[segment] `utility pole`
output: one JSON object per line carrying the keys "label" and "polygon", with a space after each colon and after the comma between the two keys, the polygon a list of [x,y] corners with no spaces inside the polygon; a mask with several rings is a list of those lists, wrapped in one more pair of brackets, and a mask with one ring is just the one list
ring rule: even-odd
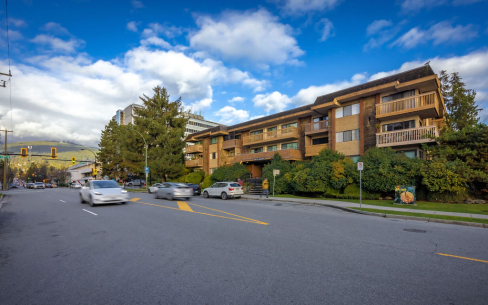
{"label": "utility pole", "polygon": [[[7,168],[8,170],[7,161],[9,159],[5,158],[4,159],[4,169],[3,186],[2,184],[3,190],[7,190]],[[0,130],[5,132],[5,140],[4,153],[4,157],[8,156],[7,155],[7,136],[8,132],[12,132],[14,131],[4,130]]]}

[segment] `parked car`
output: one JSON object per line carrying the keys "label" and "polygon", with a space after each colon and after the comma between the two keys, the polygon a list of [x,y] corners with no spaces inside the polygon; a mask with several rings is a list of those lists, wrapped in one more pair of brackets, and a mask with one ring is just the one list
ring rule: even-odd
{"label": "parked car", "polygon": [[91,180],[88,184],[81,188],[80,193],[80,197],[81,203],[88,202],[92,207],[98,204],[123,203],[124,204],[129,200],[129,196],[127,191],[122,189],[116,181],[110,180]]}
{"label": "parked car", "polygon": [[51,185],[52,188],[57,188],[57,184],[53,183]]}
{"label": "parked car", "polygon": [[17,184],[13,184],[12,183],[11,188],[18,188]]}
{"label": "parked car", "polygon": [[72,183],[70,186],[70,188],[82,188],[81,184],[79,183]]}
{"label": "parked car", "polygon": [[45,187],[44,183],[40,182],[35,182],[33,188],[36,189],[44,189]]}
{"label": "parked car", "polygon": [[129,181],[125,183],[125,186],[144,186],[145,182],[143,179],[134,179],[136,180]]}
{"label": "parked car", "polygon": [[196,196],[200,196],[201,194],[201,187],[197,184],[186,183],[186,185],[190,187],[191,189],[192,187],[193,193]]}
{"label": "parked car", "polygon": [[187,201],[192,195],[193,197],[193,190],[185,184],[181,183],[176,183],[166,182],[159,186],[155,193],[155,198],[157,199],[161,198],[165,198],[169,200],[173,200],[175,198],[185,198]]}
{"label": "parked car", "polygon": [[52,185],[50,183],[46,183],[45,186],[45,188],[52,188]]}
{"label": "parked car", "polygon": [[210,187],[203,190],[203,194],[204,198],[215,197],[220,197],[224,200],[231,198],[240,198],[243,194],[243,190],[239,183],[235,182],[217,182]]}
{"label": "parked car", "polygon": [[158,188],[163,184],[161,183],[157,183],[152,186],[148,188],[148,193],[155,193]]}
{"label": "parked car", "polygon": [[29,189],[31,189],[33,185],[33,183],[26,183],[26,186],[25,187]]}

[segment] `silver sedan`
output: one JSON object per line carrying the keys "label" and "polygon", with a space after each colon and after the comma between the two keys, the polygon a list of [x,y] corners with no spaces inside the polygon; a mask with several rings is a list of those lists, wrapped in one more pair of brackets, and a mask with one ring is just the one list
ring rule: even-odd
{"label": "silver sedan", "polygon": [[155,193],[158,188],[163,184],[161,183],[157,183],[152,186],[148,188],[148,193]]}
{"label": "silver sedan", "polygon": [[193,196],[193,190],[185,184],[167,182],[160,185],[157,189],[155,193],[155,198],[157,199],[161,198],[165,198],[169,200],[172,200],[176,198],[184,198],[187,200],[191,197]]}

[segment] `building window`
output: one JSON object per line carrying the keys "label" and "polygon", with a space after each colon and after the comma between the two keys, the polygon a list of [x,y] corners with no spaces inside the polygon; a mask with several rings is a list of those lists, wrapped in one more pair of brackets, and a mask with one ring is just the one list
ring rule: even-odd
{"label": "building window", "polygon": [[267,151],[276,151],[277,149],[277,145],[271,145],[273,146],[269,146],[267,147]]}
{"label": "building window", "polygon": [[271,127],[267,128],[268,133],[269,132],[278,130],[277,129],[276,125],[275,127]]}
{"label": "building window", "polygon": [[281,145],[281,149],[298,149],[298,142],[293,142],[295,143],[289,143],[283,144]]}
{"label": "building window", "polygon": [[415,128],[415,120],[412,120],[408,121],[401,122],[386,124],[382,125],[382,131],[384,132],[400,130],[412,128]]}
{"label": "building window", "polygon": [[354,104],[343,107],[337,108],[336,111],[336,118],[339,118],[347,116],[359,114],[359,103]]}
{"label": "building window", "polygon": [[214,152],[210,154],[210,159],[216,159],[217,158],[217,154],[218,153]]}
{"label": "building window", "polygon": [[217,144],[217,142],[218,138],[216,137],[212,137],[214,138],[210,138],[210,144]]}
{"label": "building window", "polygon": [[417,150],[408,150],[404,151],[397,151],[397,153],[404,153],[406,157],[413,158],[417,157]]}
{"label": "building window", "polygon": [[239,139],[237,140],[241,139],[241,134],[237,134],[239,135],[235,135],[235,139]]}
{"label": "building window", "polygon": [[345,142],[359,140],[359,134],[360,136],[359,129],[354,129],[356,130],[351,130],[347,131],[339,132],[336,133],[336,142]]}
{"label": "building window", "polygon": [[359,155],[355,156],[349,156],[350,159],[355,163],[357,163],[360,157]]}
{"label": "building window", "polygon": [[281,129],[284,129],[292,127],[298,127],[298,123],[296,122],[293,123],[285,124],[281,126]]}
{"label": "building window", "polygon": [[255,135],[264,133],[263,132],[263,130],[258,130],[250,132],[250,135]]}
{"label": "building window", "polygon": [[415,90],[410,90],[406,91],[394,94],[387,96],[382,97],[382,101],[383,103],[388,102],[395,100],[404,98],[412,96],[416,95],[415,94]]}
{"label": "building window", "polygon": [[318,122],[328,120],[328,116],[325,116],[321,117],[313,118],[313,122]]}
{"label": "building window", "polygon": [[252,148],[251,150],[251,154],[256,153],[264,152],[263,151],[263,147],[258,147],[260,148]]}
{"label": "building window", "polygon": [[317,138],[312,140],[312,145],[316,145],[327,144],[328,142],[328,137],[325,137],[321,138]]}
{"label": "building window", "polygon": [[230,157],[234,157],[235,155],[235,150],[231,150],[230,152],[229,150],[228,156]]}

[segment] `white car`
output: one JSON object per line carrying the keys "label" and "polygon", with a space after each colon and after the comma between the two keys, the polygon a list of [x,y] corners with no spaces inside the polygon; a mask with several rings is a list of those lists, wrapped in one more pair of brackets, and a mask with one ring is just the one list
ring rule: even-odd
{"label": "white car", "polygon": [[80,193],[80,197],[81,203],[88,202],[92,207],[97,204],[123,203],[123,204],[129,200],[129,196],[127,191],[122,189],[115,181],[111,180],[92,180],[85,186],[81,188]]}
{"label": "white car", "polygon": [[79,183],[72,183],[70,186],[70,188],[82,188],[82,185]]}
{"label": "white car", "polygon": [[235,182],[217,182],[210,187],[203,190],[203,194],[204,198],[215,197],[220,197],[224,200],[231,198],[240,198],[243,194],[243,190],[239,183]]}
{"label": "white car", "polygon": [[44,189],[45,187],[44,183],[40,182],[35,182],[33,188],[34,189]]}
{"label": "white car", "polygon": [[148,193],[155,193],[160,186],[161,188],[162,183],[157,183],[152,186],[148,188]]}

